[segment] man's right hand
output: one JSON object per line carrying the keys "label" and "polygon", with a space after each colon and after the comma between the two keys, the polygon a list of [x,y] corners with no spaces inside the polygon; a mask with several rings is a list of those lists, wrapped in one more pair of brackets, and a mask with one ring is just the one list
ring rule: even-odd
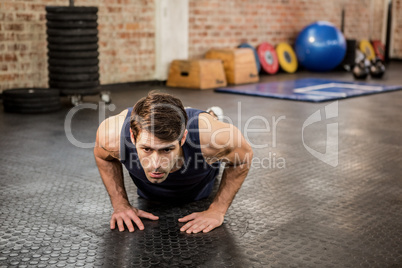
{"label": "man's right hand", "polygon": [[140,230],[144,230],[144,226],[140,218],[146,218],[152,220],[157,220],[160,218],[152,214],[135,208],[128,204],[120,205],[114,208],[114,212],[111,217],[110,226],[111,229],[115,229],[116,225],[116,221],[119,231],[124,231],[124,223],[130,232],[134,232],[135,229],[133,223],[134,222]]}

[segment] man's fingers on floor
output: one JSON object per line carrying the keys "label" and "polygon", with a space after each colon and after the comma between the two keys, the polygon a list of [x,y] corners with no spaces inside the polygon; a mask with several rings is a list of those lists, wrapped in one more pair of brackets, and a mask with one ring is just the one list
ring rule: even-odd
{"label": "man's fingers on floor", "polygon": [[138,216],[134,215],[132,218],[132,219],[141,231],[142,230],[144,229],[144,226],[142,222]]}
{"label": "man's fingers on floor", "polygon": [[111,229],[115,229],[115,226],[116,220],[112,217],[110,221],[110,227]]}
{"label": "man's fingers on floor", "polygon": [[189,233],[193,232],[194,233],[200,232],[201,231],[208,225],[207,221],[203,220],[202,220],[198,219],[200,220],[196,220],[192,221],[195,223],[186,231]]}
{"label": "man's fingers on floor", "polygon": [[206,225],[207,224],[201,224],[201,225],[193,229],[193,233],[197,233],[205,229]]}
{"label": "man's fingers on floor", "polygon": [[130,232],[134,232],[135,229],[130,218],[126,218],[125,217],[124,222],[126,226],[129,231]]}
{"label": "man's fingers on floor", "polygon": [[139,217],[148,218],[146,219],[154,220],[158,220],[159,218],[159,217],[154,215],[151,213],[145,211],[139,210],[138,209],[138,213],[137,213]]}
{"label": "man's fingers on floor", "polygon": [[120,232],[124,231],[124,226],[123,221],[120,217],[118,220],[117,218],[117,222],[118,228]]}
{"label": "man's fingers on floor", "polygon": [[191,227],[191,225],[192,227],[194,223],[195,222],[191,221],[187,223],[182,227],[181,227],[180,231],[185,231]]}
{"label": "man's fingers on floor", "polygon": [[194,232],[194,230],[198,228],[198,224],[195,224],[190,227],[192,228],[187,229],[187,231],[185,232],[190,233]]}
{"label": "man's fingers on floor", "polygon": [[216,226],[214,227],[213,225],[209,225],[202,231],[205,233],[207,233],[214,229]]}
{"label": "man's fingers on floor", "polygon": [[197,214],[198,213],[193,213],[191,214],[179,219],[180,222],[184,222],[192,220],[196,218]]}

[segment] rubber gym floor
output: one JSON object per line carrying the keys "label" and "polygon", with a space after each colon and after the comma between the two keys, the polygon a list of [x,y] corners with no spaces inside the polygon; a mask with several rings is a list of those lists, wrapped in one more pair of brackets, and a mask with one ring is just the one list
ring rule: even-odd
{"label": "rubber gym floor", "polygon": [[[148,84],[122,84],[102,87],[111,91],[115,111],[106,110],[106,116],[110,116],[132,105],[152,89],[159,89],[180,97],[185,105],[203,109],[213,105],[220,105],[233,123],[244,130],[247,120],[256,115],[266,118],[272,131],[250,132],[248,138],[255,145],[269,144],[267,148],[254,148],[254,157],[263,161],[254,165],[228,212],[222,226],[207,234],[182,234],[177,219],[189,213],[206,209],[213,198],[184,205],[161,204],[139,199],[134,185],[126,173],[125,182],[132,205],[160,216],[159,222],[144,220],[145,230],[132,233],[108,229],[112,207],[97,170],[91,148],[78,148],[67,139],[64,127],[66,115],[71,108],[66,97],[64,108],[58,112],[39,115],[0,114],[1,171],[0,176],[0,267],[402,267],[402,261],[402,131],[402,91],[338,100],[338,117],[317,123],[304,130],[305,145],[325,153],[326,124],[338,123],[338,167],[332,167],[313,157],[305,148],[302,141],[302,124],[309,116],[332,102],[312,103],[216,93],[210,90],[203,91],[167,88],[162,85]],[[90,145],[94,140],[100,113],[88,107],[76,113],[72,120],[72,135],[76,140]],[[301,72],[291,75],[261,76],[261,81],[277,81],[308,77],[318,77],[353,81],[352,74],[341,72],[319,74]],[[402,84],[402,62],[392,62],[381,82],[390,85]],[[261,120],[252,120],[249,127],[262,129],[267,126]],[[86,102],[98,105],[99,97],[86,97]],[[277,124],[275,135],[272,128],[273,120],[285,115]]]}

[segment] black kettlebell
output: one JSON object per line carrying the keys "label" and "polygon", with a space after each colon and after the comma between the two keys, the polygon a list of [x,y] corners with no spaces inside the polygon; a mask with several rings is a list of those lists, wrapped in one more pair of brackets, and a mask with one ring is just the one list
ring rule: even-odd
{"label": "black kettlebell", "polygon": [[360,60],[353,68],[353,74],[356,79],[364,79],[368,76],[369,72],[369,68],[366,65],[364,60]]}
{"label": "black kettlebell", "polygon": [[371,62],[370,71],[370,73],[371,77],[376,78],[382,78],[385,72],[385,67],[381,60],[377,58]]}

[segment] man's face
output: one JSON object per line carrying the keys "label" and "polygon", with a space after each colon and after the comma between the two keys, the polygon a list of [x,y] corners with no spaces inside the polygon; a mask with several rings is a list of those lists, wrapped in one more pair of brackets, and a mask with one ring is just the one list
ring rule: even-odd
{"label": "man's face", "polygon": [[[178,140],[171,142],[162,141],[154,136],[154,135],[147,131],[143,130],[138,136],[135,145],[140,162],[144,170],[146,176],[149,181],[153,183],[160,183],[164,181],[172,170],[172,169],[176,167],[177,163],[181,156],[181,147]],[[182,140],[182,145],[186,138],[187,130]],[[131,138],[133,142],[135,141],[131,132]]]}

